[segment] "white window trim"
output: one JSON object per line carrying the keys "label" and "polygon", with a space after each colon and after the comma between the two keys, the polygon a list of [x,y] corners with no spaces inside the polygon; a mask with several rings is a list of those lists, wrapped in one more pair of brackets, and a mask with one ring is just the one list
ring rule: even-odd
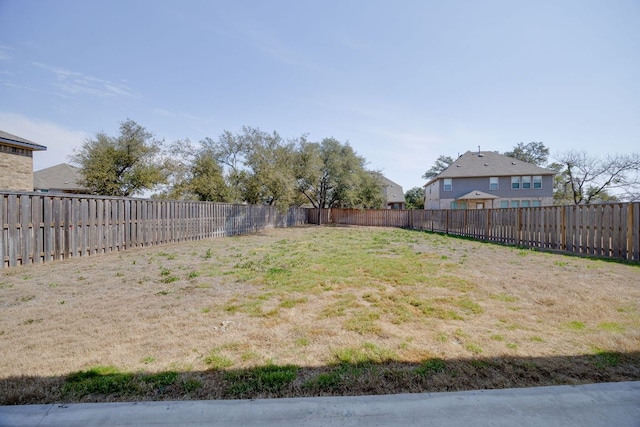
{"label": "white window trim", "polygon": [[[490,177],[489,180],[489,189],[494,191],[499,190],[499,177]],[[495,188],[492,188],[492,185],[495,184]],[[495,183],[491,181],[495,179]]]}

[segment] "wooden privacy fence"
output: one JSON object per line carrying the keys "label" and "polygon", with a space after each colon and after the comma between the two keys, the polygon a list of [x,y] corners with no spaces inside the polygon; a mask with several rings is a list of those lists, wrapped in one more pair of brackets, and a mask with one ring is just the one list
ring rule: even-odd
{"label": "wooden privacy fence", "polygon": [[437,232],[526,247],[556,250],[601,257],[640,261],[640,203],[618,203],[612,204],[472,210],[378,210],[324,209],[319,213],[317,209],[310,209],[309,222],[314,223],[331,224],[398,227]]}
{"label": "wooden privacy fence", "polygon": [[81,256],[93,255],[132,248],[208,238],[245,234],[273,227],[290,227],[308,223],[306,209],[294,208],[282,213],[273,207],[257,205],[239,205],[204,202],[147,200],[141,199],[67,195],[47,195],[39,193],[0,193],[0,258],[3,267],[40,263]]}

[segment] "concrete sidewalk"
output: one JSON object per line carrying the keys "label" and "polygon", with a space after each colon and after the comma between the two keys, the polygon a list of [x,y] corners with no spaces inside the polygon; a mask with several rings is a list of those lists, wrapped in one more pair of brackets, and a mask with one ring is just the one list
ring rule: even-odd
{"label": "concrete sidewalk", "polygon": [[0,427],[96,426],[262,426],[266,427],[297,426],[448,426],[452,427],[471,426],[526,426],[640,427],[640,382],[624,382],[573,386],[565,386],[460,392],[347,397],[294,398],[282,399],[209,401],[185,401],[94,404],[0,406]]}

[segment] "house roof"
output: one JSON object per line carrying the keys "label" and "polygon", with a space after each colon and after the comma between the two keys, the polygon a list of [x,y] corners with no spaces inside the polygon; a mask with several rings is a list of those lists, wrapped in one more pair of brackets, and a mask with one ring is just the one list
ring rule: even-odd
{"label": "house roof", "polygon": [[45,146],[40,145],[28,140],[9,133],[4,131],[0,130],[0,143],[17,147],[22,148],[28,149],[34,151],[43,151],[47,149]]}
{"label": "house roof", "polygon": [[73,166],[65,163],[57,165],[34,172],[34,190],[61,190],[73,192],[83,192],[87,189],[78,183],[82,178],[79,168]]}
{"label": "house roof", "polygon": [[457,200],[478,200],[495,199],[499,199],[499,197],[488,193],[477,190],[474,190],[457,198]]}
{"label": "house roof", "polygon": [[444,178],[486,177],[497,176],[532,175],[554,175],[555,171],[537,166],[520,160],[490,151],[473,152],[467,151],[452,163],[448,168],[432,179],[429,183],[437,179]]}
{"label": "house roof", "polygon": [[384,188],[386,198],[388,203],[405,203],[406,201],[403,190],[402,186],[394,182],[387,178],[383,175],[377,172],[373,172],[376,176],[379,181]]}

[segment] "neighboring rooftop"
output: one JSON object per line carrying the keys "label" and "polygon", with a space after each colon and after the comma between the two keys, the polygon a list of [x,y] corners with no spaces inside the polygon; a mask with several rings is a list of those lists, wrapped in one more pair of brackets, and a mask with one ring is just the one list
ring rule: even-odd
{"label": "neighboring rooftop", "polygon": [[490,151],[473,152],[468,151],[456,159],[447,169],[432,179],[447,178],[482,177],[497,176],[527,175],[552,175],[556,173],[552,170],[544,168],[503,155]]}
{"label": "neighboring rooftop", "polygon": [[42,151],[46,150],[46,147],[35,143],[24,138],[22,138],[4,131],[0,130],[0,143],[17,147],[29,149],[35,151]]}
{"label": "neighboring rooftop", "polygon": [[80,184],[82,177],[79,168],[65,163],[57,165],[34,172],[34,187],[35,191],[45,191],[73,193],[86,193],[87,189]]}

